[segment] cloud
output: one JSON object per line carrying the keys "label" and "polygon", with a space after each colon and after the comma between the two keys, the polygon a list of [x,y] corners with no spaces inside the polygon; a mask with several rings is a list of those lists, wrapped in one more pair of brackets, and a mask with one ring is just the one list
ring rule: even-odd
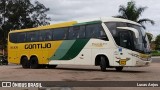
{"label": "cloud", "polygon": [[[49,17],[50,16],[52,19],[51,23],[53,23],[63,21],[68,21],[80,19],[85,19],[97,17],[105,17],[103,16],[109,17],[113,16],[118,15],[118,11],[119,5],[126,5],[129,0],[37,0],[40,2],[44,4],[45,6],[50,8],[50,10],[51,11],[47,12]],[[145,11],[140,18],[147,18],[155,20],[156,23],[158,23],[154,26],[149,25],[151,24],[146,24],[147,29],[150,30],[152,31],[149,31],[155,35],[156,35],[160,34],[160,29],[159,31],[160,26],[157,24],[160,23],[158,20],[160,20],[160,1],[158,0],[135,0],[137,6],[146,6],[148,7]]]}

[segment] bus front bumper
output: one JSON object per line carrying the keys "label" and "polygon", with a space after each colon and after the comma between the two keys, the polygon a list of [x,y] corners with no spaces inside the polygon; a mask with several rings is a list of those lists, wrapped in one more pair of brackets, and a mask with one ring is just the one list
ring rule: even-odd
{"label": "bus front bumper", "polygon": [[151,59],[147,61],[139,60],[136,61],[136,66],[150,66],[150,65],[152,61]]}

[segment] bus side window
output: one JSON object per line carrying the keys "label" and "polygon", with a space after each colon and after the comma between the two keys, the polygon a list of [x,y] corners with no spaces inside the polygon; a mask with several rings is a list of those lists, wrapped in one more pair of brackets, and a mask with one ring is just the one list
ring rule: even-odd
{"label": "bus side window", "polygon": [[69,29],[68,38],[69,40],[76,39],[75,36],[75,34],[74,27],[70,27]]}
{"label": "bus side window", "polygon": [[45,32],[46,31],[40,31],[39,34],[39,41],[45,41],[45,35],[46,37]]}
{"label": "bus side window", "polygon": [[13,43],[17,43],[17,33],[10,33],[9,36],[9,41]]}
{"label": "bus side window", "polygon": [[52,37],[53,35],[53,40],[63,40],[67,39],[68,28],[58,28],[53,30],[53,34]]}
{"label": "bus side window", "polygon": [[85,38],[85,26],[73,26],[75,27],[70,27],[69,30],[69,34],[68,39],[72,39],[70,40],[74,39],[78,39]]}
{"label": "bus side window", "polygon": [[79,38],[78,33],[78,32],[80,28],[79,26],[73,26],[75,27],[71,27],[69,28],[69,32],[68,36],[69,34],[68,39],[72,40],[73,39]]}
{"label": "bus side window", "polygon": [[46,30],[45,33],[45,40],[49,41],[52,40],[52,31],[50,30]]}
{"label": "bus side window", "polygon": [[114,37],[116,37],[118,35],[117,32],[117,27],[116,29],[117,25],[116,27],[116,22],[107,22],[106,25],[109,30],[113,36]]}
{"label": "bus side window", "polygon": [[98,38],[104,40],[109,41],[109,40],[102,26],[100,24],[98,30],[99,28],[99,34]]}
{"label": "bus side window", "polygon": [[79,38],[85,38],[85,26],[83,25],[84,26],[80,26],[80,29],[78,33]]}
{"label": "bus side window", "polygon": [[92,25],[87,25],[86,28],[86,37],[89,38],[95,38],[99,36],[99,34],[97,24],[90,24]]}
{"label": "bus side window", "polygon": [[27,41],[30,42],[34,42],[39,41],[38,35],[38,31],[35,31],[31,32],[27,32]]}
{"label": "bus side window", "polygon": [[100,23],[98,24],[94,24],[86,25],[86,38],[96,38],[104,40],[107,40],[108,42],[108,38],[101,24]]}
{"label": "bus side window", "polygon": [[22,32],[18,33],[17,34],[17,42],[22,43],[26,41],[26,33]]}

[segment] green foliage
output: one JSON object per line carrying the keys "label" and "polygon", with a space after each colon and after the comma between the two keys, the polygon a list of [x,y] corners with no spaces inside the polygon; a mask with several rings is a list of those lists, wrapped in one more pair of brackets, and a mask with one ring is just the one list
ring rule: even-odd
{"label": "green foliage", "polygon": [[142,19],[139,19],[142,14],[147,8],[148,7],[136,7],[136,5],[134,1],[129,1],[127,4],[127,6],[121,5],[119,7],[119,13],[121,14],[115,17],[122,18],[134,21],[141,24],[145,30],[145,26],[143,24],[147,22],[151,23],[153,26],[154,22],[155,21],[146,18]]}
{"label": "green foliage", "polygon": [[151,52],[151,55],[154,56],[160,56],[160,51],[155,50]]}
{"label": "green foliage", "polygon": [[29,28],[45,25],[48,25],[49,23],[50,18],[48,18],[46,12],[49,11],[49,8],[46,8],[44,5],[37,1],[33,4],[29,1],[31,0],[0,0],[0,27],[1,25],[0,32],[0,40],[2,45],[6,45],[6,39],[10,30],[15,30]]}
{"label": "green foliage", "polygon": [[160,33],[156,38],[155,40],[156,48],[156,49],[160,49]]}
{"label": "green foliage", "polygon": [[158,53],[158,51],[156,50],[152,51],[150,52],[152,53]]}
{"label": "green foliage", "polygon": [[151,43],[151,41],[153,37],[154,36],[150,33],[146,33],[147,36],[150,43]]}
{"label": "green foliage", "polygon": [[2,25],[2,29],[6,30],[15,29],[21,29],[26,28],[35,27],[43,25],[45,25],[49,24],[48,20],[50,20],[45,13],[45,12],[49,11],[49,8],[47,8],[42,4],[37,1],[33,4],[29,1],[31,0],[0,0],[0,8],[1,18],[0,16],[1,20],[0,22]]}
{"label": "green foliage", "polygon": [[160,56],[160,53],[152,53],[152,56]]}

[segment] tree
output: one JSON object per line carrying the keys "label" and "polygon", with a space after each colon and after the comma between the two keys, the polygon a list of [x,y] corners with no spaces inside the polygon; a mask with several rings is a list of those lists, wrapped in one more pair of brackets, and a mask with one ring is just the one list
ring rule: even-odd
{"label": "tree", "polygon": [[156,48],[156,49],[160,49],[160,34],[158,35],[157,36],[155,40]]}
{"label": "tree", "polygon": [[4,46],[5,48],[7,42],[6,41],[8,34],[9,31],[11,30],[15,30],[29,28],[45,25],[48,25],[49,23],[50,18],[48,18],[46,12],[49,11],[49,8],[46,8],[44,5],[37,1],[33,4],[29,1],[31,0],[0,0],[0,31],[1,32],[0,37],[0,44],[2,44],[4,49]]}
{"label": "tree", "polygon": [[33,4],[29,1],[31,0],[0,0],[0,7],[1,19],[0,17],[1,22],[0,22],[4,27],[2,27],[3,29],[6,25],[8,28],[6,29],[19,29],[35,27],[43,25],[46,25],[50,23],[48,21],[50,20],[45,13],[50,10],[48,9],[50,8],[47,8],[42,4],[37,1],[36,0],[34,4]]}
{"label": "tree", "polygon": [[147,32],[146,34],[150,43],[151,43],[153,36],[152,34]]}
{"label": "tree", "polygon": [[144,23],[148,22],[152,24],[153,25],[154,25],[154,21],[150,19],[146,18],[142,19],[139,19],[142,14],[147,8],[148,7],[136,7],[136,5],[134,1],[129,1],[127,4],[127,6],[121,5],[119,7],[119,13],[121,14],[115,17],[122,18],[134,21],[142,25],[145,30],[145,28]]}

